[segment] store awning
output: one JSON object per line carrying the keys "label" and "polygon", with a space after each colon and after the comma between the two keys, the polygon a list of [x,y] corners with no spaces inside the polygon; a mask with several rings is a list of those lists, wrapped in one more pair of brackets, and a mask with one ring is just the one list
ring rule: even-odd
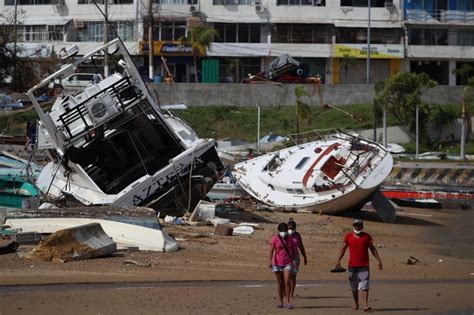
{"label": "store awning", "polygon": [[22,25],[66,25],[69,21],[73,20],[70,18],[60,18],[56,19],[52,18],[47,19],[45,18],[28,18],[21,22]]}
{"label": "store awning", "polygon": [[211,48],[208,52],[208,56],[223,56],[256,57],[269,56],[270,52],[271,44],[265,43],[212,43]]}

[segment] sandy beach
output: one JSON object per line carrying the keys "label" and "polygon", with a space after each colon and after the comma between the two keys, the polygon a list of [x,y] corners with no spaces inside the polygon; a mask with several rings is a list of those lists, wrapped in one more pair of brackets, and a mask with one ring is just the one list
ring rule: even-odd
{"label": "sandy beach", "polygon": [[[39,262],[22,259],[16,254],[0,255],[0,314],[121,314],[125,313],[144,314],[170,313],[182,314],[197,313],[242,314],[291,312],[305,314],[342,314],[362,312],[351,310],[351,294],[345,273],[337,274],[330,273],[339,252],[344,234],[351,230],[352,217],[256,211],[251,213],[261,228],[250,236],[213,237],[213,226],[192,227],[172,225],[166,227],[169,233],[179,239],[180,251],[171,253],[143,252],[118,252],[111,257],[64,263]],[[374,312],[389,314],[474,314],[474,282],[473,211],[452,209],[436,210],[403,208],[394,224],[382,224],[374,213],[365,211],[360,214],[365,220],[365,231],[371,234],[384,264],[384,270],[378,271],[372,258],[370,302]],[[267,266],[269,240],[279,222],[285,222],[291,217],[296,220],[308,253],[308,265],[301,268],[294,310],[277,310],[274,276]],[[128,260],[133,260],[148,267],[124,264]],[[416,260],[416,264],[407,264],[408,259]],[[347,253],[343,260],[347,264]]]}

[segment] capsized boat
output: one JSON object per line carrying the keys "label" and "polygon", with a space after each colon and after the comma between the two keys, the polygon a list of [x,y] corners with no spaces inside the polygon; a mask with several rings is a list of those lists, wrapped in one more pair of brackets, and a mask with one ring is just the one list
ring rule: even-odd
{"label": "capsized boat", "polygon": [[392,170],[393,162],[391,155],[383,146],[354,134],[341,132],[319,140],[306,143],[287,148],[236,164],[232,173],[242,188],[259,201],[271,206],[302,209],[329,214],[361,207],[371,196]]}
{"label": "capsized boat", "polygon": [[0,207],[20,209],[33,208],[38,206],[39,198],[39,192],[34,183],[34,182],[39,175],[41,170],[41,167],[30,161],[25,160],[13,154],[4,151],[0,153]]}
{"label": "capsized boat", "polygon": [[[198,201],[203,193],[208,191],[219,178],[223,166],[215,150],[215,141],[211,139],[200,139],[184,121],[168,112],[162,111],[146,86],[125,47],[118,38],[95,49],[82,57],[69,58],[70,62],[35,86],[27,93],[41,120],[38,135],[38,145],[48,149],[51,160],[43,169],[36,184],[48,198],[72,197],[84,205],[141,206],[153,207],[157,212],[169,209],[190,209]],[[113,51],[113,57],[118,61],[116,67],[121,70],[101,80],[97,80],[81,91],[62,90],[49,112],[45,112],[36,99],[35,93],[50,82],[70,76],[78,67],[95,65],[95,59],[103,57],[103,51]]]}

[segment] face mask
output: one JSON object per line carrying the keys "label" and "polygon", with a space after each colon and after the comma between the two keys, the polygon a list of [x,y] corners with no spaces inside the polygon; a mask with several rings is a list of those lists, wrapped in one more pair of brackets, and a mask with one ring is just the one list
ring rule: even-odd
{"label": "face mask", "polygon": [[353,232],[358,235],[362,233],[362,230],[358,230],[354,229]]}
{"label": "face mask", "polygon": [[288,232],[279,232],[279,235],[284,238],[285,236],[286,238],[287,233]]}
{"label": "face mask", "polygon": [[289,229],[288,232],[289,235],[292,235],[295,231],[291,229]]}

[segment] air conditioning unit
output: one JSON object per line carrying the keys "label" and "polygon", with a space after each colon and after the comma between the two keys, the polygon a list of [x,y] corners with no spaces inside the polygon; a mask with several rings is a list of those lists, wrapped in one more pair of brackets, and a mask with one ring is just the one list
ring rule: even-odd
{"label": "air conditioning unit", "polygon": [[256,12],[261,13],[265,11],[265,7],[261,4],[257,4],[256,2],[255,7]]}
{"label": "air conditioning unit", "polygon": [[75,19],[74,22],[75,29],[76,28],[84,28],[85,25],[83,20],[79,20]]}
{"label": "air conditioning unit", "polygon": [[110,95],[105,95],[101,97],[93,100],[86,105],[87,110],[89,114],[90,119],[96,124],[100,124],[119,111],[113,99]]}
{"label": "air conditioning unit", "polygon": [[199,11],[198,7],[194,5],[191,5],[189,8],[189,10],[191,13],[195,13]]}

